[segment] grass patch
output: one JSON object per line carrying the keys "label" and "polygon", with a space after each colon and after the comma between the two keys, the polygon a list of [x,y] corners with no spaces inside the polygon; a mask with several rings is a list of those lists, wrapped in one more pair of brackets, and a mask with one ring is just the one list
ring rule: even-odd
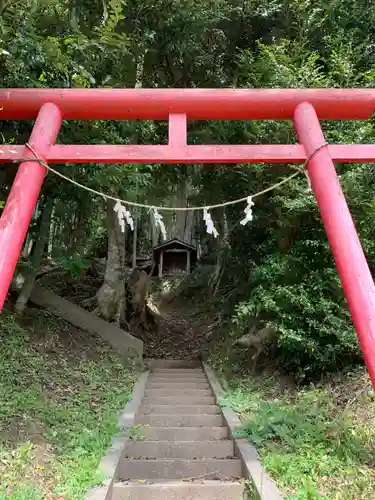
{"label": "grass patch", "polygon": [[38,311],[21,326],[10,316],[0,317],[0,499],[25,500],[80,500],[91,486],[98,484],[104,479],[96,473],[100,459],[117,430],[116,422],[118,410],[124,407],[130,396],[135,376],[131,368],[127,369],[111,349],[98,339],[46,313]]}
{"label": "grass patch", "polygon": [[234,380],[229,384],[227,393],[221,402],[223,406],[229,406],[240,415],[244,427],[238,431],[255,444],[260,453],[262,462],[285,496],[285,500],[309,500],[313,499],[340,500],[364,499],[375,498],[375,481],[374,458],[375,436],[374,432],[375,414],[375,398],[366,373],[361,369],[320,385],[291,391],[280,387],[276,378],[272,377],[265,380]]}

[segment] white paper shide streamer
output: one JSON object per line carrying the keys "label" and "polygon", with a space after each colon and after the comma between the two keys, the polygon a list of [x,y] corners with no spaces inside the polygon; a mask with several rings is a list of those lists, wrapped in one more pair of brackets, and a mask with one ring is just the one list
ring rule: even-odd
{"label": "white paper shide streamer", "polygon": [[122,203],[118,200],[117,201],[114,207],[114,210],[117,214],[119,224],[122,232],[125,232],[125,224],[127,223],[132,231],[134,231],[134,222],[131,214]]}
{"label": "white paper shide streamer", "polygon": [[161,232],[164,242],[167,238],[167,235],[165,225],[163,220],[163,216],[160,214],[158,212],[156,208],[154,208],[153,211],[154,218],[156,226],[157,228],[158,226]]}
{"label": "white paper shide streamer", "polygon": [[254,205],[254,203],[251,196],[250,195],[247,199],[247,205],[245,209],[244,210],[245,216],[240,222],[240,224],[244,226],[245,225],[249,222],[253,220],[253,217],[252,208]]}
{"label": "white paper shide streamer", "polygon": [[208,212],[208,208],[204,208],[203,218],[205,222],[206,226],[206,232],[209,234],[211,234],[215,237],[213,238],[217,238],[219,234],[215,227],[214,226],[210,213]]}

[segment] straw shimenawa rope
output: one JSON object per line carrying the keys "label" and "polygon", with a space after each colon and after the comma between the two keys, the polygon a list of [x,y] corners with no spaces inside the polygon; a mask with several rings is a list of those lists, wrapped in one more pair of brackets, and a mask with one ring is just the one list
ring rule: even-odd
{"label": "straw shimenawa rope", "polygon": [[308,174],[307,173],[306,169],[312,157],[323,148],[329,144],[325,142],[312,150],[307,157],[302,167],[298,167],[296,172],[280,181],[256,193],[237,199],[212,205],[184,207],[173,207],[155,206],[121,199],[96,190],[82,184],[56,170],[49,166],[47,162],[39,156],[32,146],[27,142],[25,146],[33,153],[34,157],[17,160],[17,163],[28,161],[34,161],[39,163],[44,166],[47,170],[53,173],[59,177],[72,184],[93,194],[103,198],[121,202],[124,205],[160,211],[201,211],[224,207],[241,203],[247,201],[249,197],[252,198],[258,197],[266,193],[279,188],[283,185],[289,182],[294,178],[302,173]]}

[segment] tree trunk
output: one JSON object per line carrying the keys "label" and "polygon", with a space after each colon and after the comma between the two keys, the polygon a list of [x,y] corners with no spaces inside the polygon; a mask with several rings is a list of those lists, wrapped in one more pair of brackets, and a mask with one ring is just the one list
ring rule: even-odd
{"label": "tree trunk", "polygon": [[84,253],[87,248],[86,228],[86,215],[90,209],[88,206],[83,205],[78,207],[77,212],[75,215],[74,224],[72,227],[70,249],[73,252],[78,252],[82,251]]}
{"label": "tree trunk", "polygon": [[31,269],[28,269],[25,275],[25,280],[16,302],[15,307],[16,313],[21,315],[25,308],[31,294],[40,265],[44,250],[48,237],[50,223],[53,207],[53,199],[47,199],[41,215],[38,239],[34,245],[33,252],[31,258]]}
{"label": "tree trunk", "polygon": [[219,243],[219,247],[217,251],[217,259],[216,263],[215,270],[211,278],[210,283],[211,292],[215,297],[219,288],[221,279],[224,271],[225,259],[226,253],[229,246],[229,234],[227,217],[225,212],[225,208],[222,209],[222,213],[221,232],[220,230],[221,235]]}
{"label": "tree trunk", "polygon": [[132,271],[129,281],[128,280],[127,287],[129,299],[128,301],[129,321],[132,331],[136,331],[140,329],[147,330],[156,326],[154,316],[147,303],[148,289],[148,274],[142,270],[136,269]]}
{"label": "tree trunk", "polygon": [[[28,259],[32,252],[32,249],[35,242],[34,241],[30,233],[30,231],[28,231],[23,247],[21,255],[26,259]],[[40,202],[38,201],[36,206],[33,212],[32,219],[32,221],[37,221],[39,216],[39,210]]]}
{"label": "tree trunk", "polygon": [[137,241],[138,221],[138,216],[135,212],[133,217],[134,223],[133,239],[132,252],[132,270],[136,269],[137,265]]}
{"label": "tree trunk", "polygon": [[55,206],[53,203],[53,205],[49,226],[48,233],[48,237],[47,254],[48,258],[52,258],[55,229]]}
{"label": "tree trunk", "polygon": [[[125,236],[121,231],[118,221],[117,215],[114,211],[115,202],[111,200],[107,200],[108,237],[108,249],[106,267],[104,281],[101,287],[97,293],[97,307],[95,312],[104,318],[108,321],[113,321],[119,325],[125,322],[126,318],[126,303],[125,280],[125,259],[126,253],[125,240]],[[134,87],[138,88],[142,87],[144,57],[144,53],[137,57]],[[136,233],[134,236],[136,246]]]}
{"label": "tree trunk", "polygon": [[[190,211],[177,211],[175,217],[174,222],[170,224],[171,228],[169,234],[169,238],[177,238],[187,243],[192,244],[193,240],[194,212]],[[180,179],[179,188],[174,199],[175,206],[186,207],[187,205],[189,190],[189,180],[185,166],[182,166],[181,173],[183,177]]]}
{"label": "tree trunk", "polygon": [[31,253],[33,246],[34,243],[31,237],[29,231],[28,233],[23,247],[22,254],[21,252],[23,258],[28,259]]}
{"label": "tree trunk", "polygon": [[158,233],[157,228],[154,222],[154,217],[152,212],[151,210],[149,215],[150,217],[150,228],[152,244],[152,248],[156,247],[158,244]]}
{"label": "tree trunk", "polygon": [[94,311],[108,321],[113,321],[118,325],[125,320],[125,238],[119,225],[117,215],[114,211],[115,203],[111,200],[107,200],[108,246],[107,258],[104,281],[97,293],[97,309]]}

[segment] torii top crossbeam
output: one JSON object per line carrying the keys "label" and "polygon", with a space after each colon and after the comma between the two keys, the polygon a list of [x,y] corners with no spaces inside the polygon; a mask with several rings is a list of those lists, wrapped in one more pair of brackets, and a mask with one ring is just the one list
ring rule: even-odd
{"label": "torii top crossbeam", "polygon": [[[35,153],[46,162],[55,163],[153,163],[303,163],[308,159],[307,171],[317,202],[373,385],[375,385],[375,286],[336,173],[333,162],[375,162],[375,145],[326,145],[319,120],[353,120],[370,118],[375,111],[375,89],[275,89],[271,90],[193,89],[0,89],[0,119],[36,119],[29,143]],[[0,311],[3,305],[47,169],[37,160],[26,146],[2,145],[0,149],[0,161],[21,163],[0,220]],[[63,119],[148,119],[169,121],[169,139],[167,145],[54,145]],[[293,120],[300,143],[292,145],[187,145],[187,122],[189,120],[221,120],[286,119]]]}
{"label": "torii top crossbeam", "polygon": [[375,89],[195,89],[9,89],[0,91],[1,119],[34,119],[42,105],[49,102],[59,106],[64,119],[137,119],[166,120],[170,114],[185,113],[189,119],[200,120],[239,120],[292,119],[297,105],[306,101],[311,103],[320,119],[326,120],[369,119],[375,110]]}
{"label": "torii top crossbeam", "polygon": [[[311,103],[320,119],[369,119],[375,110],[375,89],[311,89],[248,90],[220,89],[215,90],[203,89],[43,89],[9,89],[0,91],[0,119],[35,119],[43,104],[52,103],[59,107],[63,119],[169,119],[169,145],[51,145],[44,158],[50,163],[151,163],[256,163],[260,162],[279,163],[304,163],[307,153],[302,145],[216,145],[198,146],[186,144],[186,119],[293,119],[295,109],[302,101]],[[329,145],[329,153],[335,162],[367,162],[375,159],[375,145]],[[3,148],[0,157],[0,162],[17,161],[26,156],[24,146],[13,146],[9,148]]]}

